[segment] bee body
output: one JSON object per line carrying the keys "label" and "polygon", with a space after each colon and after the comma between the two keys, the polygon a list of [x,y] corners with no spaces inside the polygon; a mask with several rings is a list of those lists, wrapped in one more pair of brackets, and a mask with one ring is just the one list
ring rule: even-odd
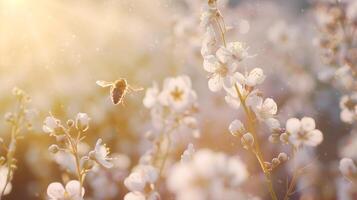
{"label": "bee body", "polygon": [[102,81],[98,81],[96,82],[99,86],[104,87],[110,87],[110,96],[113,103],[114,104],[116,105],[122,103],[124,98],[128,91],[138,91],[142,89],[132,89],[124,78],[121,78],[113,82]]}
{"label": "bee body", "polygon": [[120,79],[116,81],[115,82],[111,88],[111,98],[114,105],[121,103],[127,91],[128,85],[125,79]]}

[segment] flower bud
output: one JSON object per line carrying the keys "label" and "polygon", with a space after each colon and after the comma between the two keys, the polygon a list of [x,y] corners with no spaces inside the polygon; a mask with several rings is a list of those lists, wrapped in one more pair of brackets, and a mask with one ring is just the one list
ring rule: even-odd
{"label": "flower bud", "polygon": [[234,136],[239,137],[243,134],[245,133],[245,128],[243,124],[240,120],[235,120],[229,125],[229,129],[230,133]]}
{"label": "flower bud", "polygon": [[59,150],[59,148],[56,144],[52,144],[48,149],[51,153],[56,154]]}
{"label": "flower bud", "polygon": [[252,134],[251,133],[247,133],[243,135],[241,139],[241,142],[244,148],[247,149],[251,148],[254,144],[254,138]]}
{"label": "flower bud", "polygon": [[87,130],[89,126],[89,121],[90,119],[86,113],[78,113],[76,119],[76,128],[81,131],[83,131],[83,132]]}
{"label": "flower bud", "polygon": [[279,161],[282,162],[286,162],[289,158],[287,154],[283,152],[279,154],[278,157]]}
{"label": "flower bud", "polygon": [[74,125],[74,121],[70,119],[71,120],[67,120],[67,126],[69,127],[73,127]]}
{"label": "flower bud", "polygon": [[280,160],[277,158],[273,158],[272,160],[272,164],[273,168],[278,166],[280,164]]}

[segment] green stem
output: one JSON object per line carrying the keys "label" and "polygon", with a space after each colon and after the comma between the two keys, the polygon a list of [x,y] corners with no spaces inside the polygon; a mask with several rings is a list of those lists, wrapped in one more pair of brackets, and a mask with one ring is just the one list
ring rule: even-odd
{"label": "green stem", "polygon": [[248,131],[253,135],[255,148],[254,148],[253,152],[255,155],[258,161],[265,176],[265,177],[270,195],[273,200],[277,200],[277,196],[273,187],[271,173],[266,167],[264,164],[264,161],[257,134],[256,135],[255,120],[251,112],[251,111],[246,104],[245,99],[242,95],[239,89],[237,84],[235,82],[234,86],[243,108],[247,116],[248,120],[247,119],[248,127]]}

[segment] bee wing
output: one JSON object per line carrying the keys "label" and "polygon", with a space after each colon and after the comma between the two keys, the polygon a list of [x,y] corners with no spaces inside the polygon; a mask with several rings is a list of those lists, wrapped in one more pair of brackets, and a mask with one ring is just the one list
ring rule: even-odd
{"label": "bee wing", "polygon": [[142,87],[135,88],[129,85],[128,86],[128,91],[131,92],[138,92],[144,90],[144,88]]}
{"label": "bee wing", "polygon": [[113,87],[111,91],[111,98],[114,105],[115,103],[115,105],[119,103],[120,103],[121,100],[123,95],[123,90],[118,89],[120,88]]}
{"label": "bee wing", "polygon": [[113,83],[111,82],[101,80],[97,80],[99,81],[96,81],[96,84],[102,87],[108,87],[113,85]]}

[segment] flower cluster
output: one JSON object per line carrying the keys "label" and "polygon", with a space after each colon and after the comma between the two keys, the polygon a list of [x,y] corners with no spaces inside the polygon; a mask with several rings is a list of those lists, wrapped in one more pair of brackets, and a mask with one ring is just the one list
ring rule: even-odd
{"label": "flower cluster", "polygon": [[44,120],[43,131],[56,138],[57,144],[54,144],[49,147],[49,151],[55,155],[56,160],[67,170],[73,174],[76,174],[78,180],[73,180],[67,183],[66,188],[63,188],[62,184],[56,182],[49,185],[48,188],[47,193],[50,198],[54,200],[67,199],[73,199],[78,200],[83,199],[84,194],[84,190],[83,186],[86,174],[92,169],[93,169],[96,164],[105,168],[113,168],[112,159],[109,155],[109,150],[104,143],[103,145],[102,139],[98,139],[93,150],[88,152],[85,147],[86,145],[83,141],[89,128],[90,117],[85,113],[78,113],[75,120],[68,120],[65,127],[60,120],[53,117],[54,116],[49,116]]}
{"label": "flower cluster", "polygon": [[8,145],[5,143],[4,139],[0,138],[0,147],[6,151],[4,151],[5,155],[0,155],[0,199],[5,195],[10,193],[12,188],[11,181],[13,177],[14,172],[17,167],[17,159],[15,158],[15,154],[18,140],[24,138],[24,130],[28,130],[32,127],[31,123],[31,119],[34,113],[34,110],[28,108],[27,105],[30,101],[30,97],[22,90],[18,88],[14,88],[12,92],[16,99],[17,105],[17,110],[13,112],[9,112],[5,114],[5,121],[10,124],[11,128],[11,133]]}
{"label": "flower cluster", "polygon": [[190,78],[185,75],[174,77],[165,79],[163,85],[163,89],[160,91],[158,86],[155,82],[152,87],[147,89],[145,97],[143,101],[144,106],[150,109],[152,123],[155,129],[159,132],[168,127],[175,127],[175,129],[183,128],[185,127],[190,129],[194,137],[198,137],[199,135],[197,121],[192,116],[197,110],[196,100],[197,98],[195,91],[193,91]]}
{"label": "flower cluster", "polygon": [[[286,129],[281,128],[280,123],[276,117],[278,111],[276,102],[271,98],[264,98],[262,94],[256,86],[262,84],[266,77],[261,68],[255,68],[247,72],[247,67],[242,67],[245,59],[250,57],[247,51],[248,47],[240,42],[228,42],[226,37],[227,29],[222,15],[217,6],[216,0],[210,0],[206,9],[203,13],[201,19],[201,24],[206,31],[203,41],[201,52],[203,59],[203,65],[205,70],[210,73],[208,84],[209,89],[214,92],[224,89],[226,93],[225,100],[232,107],[237,109],[242,107],[247,117],[247,124],[237,119],[229,125],[229,129],[232,135],[239,138],[244,148],[254,153],[261,166],[267,180],[270,194],[272,199],[278,199],[272,184],[271,175],[271,171],[281,164],[287,161],[288,157],[286,153],[281,153],[270,162],[264,160],[262,152],[257,128],[260,123],[264,123],[268,126],[271,133],[270,140],[275,143],[279,142],[291,144],[294,151],[303,146],[316,146],[322,142],[323,138],[321,131],[315,129],[315,122],[312,118],[304,117],[301,121],[295,118],[287,120]],[[285,197],[289,197],[291,188],[296,184],[292,181]],[[215,36],[220,35],[220,39]],[[221,39],[221,43],[217,42]]]}
{"label": "flower cluster", "polygon": [[249,175],[245,165],[243,163],[238,157],[230,157],[223,153],[217,152],[207,149],[200,149],[192,155],[192,158],[183,162],[177,163],[171,168],[167,182],[168,189],[174,193],[177,200],[201,200],[210,199],[214,200],[223,199],[248,199],[247,195],[238,189],[247,179]]}
{"label": "flower cluster", "polygon": [[355,38],[355,30],[357,27],[357,16],[356,18],[357,3],[353,1],[338,1],[334,2],[320,2],[317,4],[315,9],[316,13],[316,19],[321,38],[316,39],[315,43],[322,49],[322,56],[325,63],[333,68],[332,77],[335,81],[342,89],[344,91],[354,91],[357,86],[357,68],[356,63],[357,59],[356,48],[357,44]]}
{"label": "flower cluster", "polygon": [[196,98],[196,93],[192,90],[191,81],[188,76],[184,75],[165,79],[164,82],[162,91],[159,91],[158,85],[154,83],[152,88],[147,89],[145,97],[143,101],[144,106],[150,109],[153,127],[154,129],[148,132],[146,136],[151,142],[152,146],[140,159],[139,163],[125,180],[124,184],[131,192],[125,195],[125,200],[144,199],[155,200],[160,198],[157,188],[158,182],[165,168],[166,161],[170,155],[173,147],[172,145],[173,137],[176,135],[184,133],[188,131],[192,133],[194,137],[198,137],[199,132],[197,122],[193,115],[197,111]]}

